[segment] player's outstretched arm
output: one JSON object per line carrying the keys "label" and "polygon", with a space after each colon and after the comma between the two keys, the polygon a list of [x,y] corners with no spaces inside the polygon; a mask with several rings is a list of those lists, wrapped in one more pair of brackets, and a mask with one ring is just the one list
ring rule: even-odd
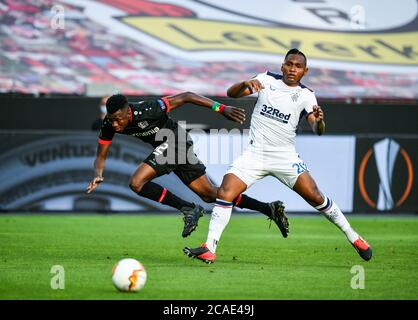
{"label": "player's outstretched arm", "polygon": [[323,112],[320,106],[313,106],[313,112],[309,114],[309,115],[307,119],[314,133],[318,135],[322,135],[325,131],[324,113]]}
{"label": "player's outstretched arm", "polygon": [[242,97],[258,92],[263,89],[264,89],[264,87],[260,81],[256,79],[249,79],[251,80],[243,81],[239,82],[232,85],[227,91],[227,95],[232,98],[238,98]]}
{"label": "player's outstretched arm", "polygon": [[105,167],[105,163],[110,144],[100,144],[99,142],[97,150],[96,158],[94,162],[94,178],[89,184],[86,190],[87,193],[91,193],[99,184],[103,182],[104,178],[103,177],[103,172]]}
{"label": "player's outstretched arm", "polygon": [[205,107],[210,108],[215,111],[220,113],[228,119],[242,124],[245,120],[245,111],[244,109],[231,106],[227,106],[219,103],[208,98],[191,92],[185,92],[177,95],[166,97],[170,105],[170,110],[177,108],[187,103],[189,103]]}

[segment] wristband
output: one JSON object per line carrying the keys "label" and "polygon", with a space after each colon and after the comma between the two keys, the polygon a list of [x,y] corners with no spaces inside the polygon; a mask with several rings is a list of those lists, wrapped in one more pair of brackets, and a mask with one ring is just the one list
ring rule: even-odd
{"label": "wristband", "polygon": [[216,112],[222,112],[224,110],[225,106],[225,105],[218,102],[214,102],[212,106],[212,110],[214,110]]}

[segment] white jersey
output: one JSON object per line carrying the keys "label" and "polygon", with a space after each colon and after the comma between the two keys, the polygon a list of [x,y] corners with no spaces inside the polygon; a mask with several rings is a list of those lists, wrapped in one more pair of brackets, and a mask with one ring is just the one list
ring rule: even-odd
{"label": "white jersey", "polygon": [[295,151],[295,139],[297,126],[301,117],[310,113],[313,111],[313,106],[318,104],[314,92],[301,84],[294,87],[289,86],[284,83],[280,74],[266,72],[258,75],[254,78],[259,80],[264,87],[258,94],[258,98],[252,116],[250,130],[250,145],[253,150],[268,152],[285,151]]}

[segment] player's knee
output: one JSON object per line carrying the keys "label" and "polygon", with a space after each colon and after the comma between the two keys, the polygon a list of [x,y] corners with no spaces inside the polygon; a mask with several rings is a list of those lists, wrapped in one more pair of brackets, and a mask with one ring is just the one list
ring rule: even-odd
{"label": "player's knee", "polygon": [[136,193],[139,193],[141,190],[144,184],[144,182],[139,180],[133,179],[131,179],[129,183],[129,187],[132,188],[130,189]]}
{"label": "player's knee", "polygon": [[227,201],[231,201],[232,202],[235,197],[234,196],[234,192],[232,189],[223,187],[220,187],[218,190],[217,194],[217,198],[220,199]]}
{"label": "player's knee", "polygon": [[320,192],[318,191],[320,190],[314,190],[311,195],[310,198],[310,202],[311,202],[314,207],[315,205],[315,207],[320,205],[323,204],[324,200],[324,198]]}
{"label": "player's knee", "polygon": [[324,199],[321,193],[317,187],[315,186],[308,189],[304,189],[302,193],[299,193],[308,203],[315,207],[321,205],[324,201]]}

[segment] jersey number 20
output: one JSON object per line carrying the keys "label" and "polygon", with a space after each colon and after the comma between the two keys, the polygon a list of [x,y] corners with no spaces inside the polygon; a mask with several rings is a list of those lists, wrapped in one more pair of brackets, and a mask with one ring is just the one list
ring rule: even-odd
{"label": "jersey number 20", "polygon": [[297,174],[300,174],[308,170],[307,167],[307,166],[304,162],[301,162],[297,163],[293,163],[292,167],[295,168],[296,166],[297,170]]}

